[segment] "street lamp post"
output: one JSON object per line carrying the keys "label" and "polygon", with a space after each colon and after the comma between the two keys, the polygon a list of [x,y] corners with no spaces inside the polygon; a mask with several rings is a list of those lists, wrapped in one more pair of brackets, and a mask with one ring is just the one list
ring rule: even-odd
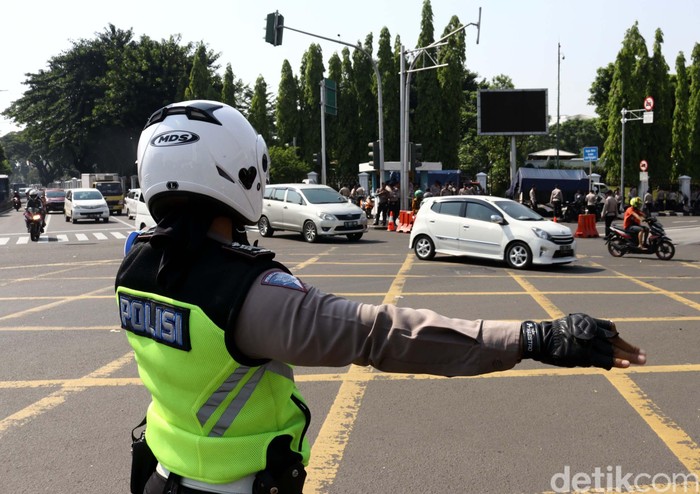
{"label": "street lamp post", "polygon": [[556,165],[558,169],[560,156],[559,150],[560,150],[559,130],[560,126],[560,80],[561,60],[565,57],[562,57],[561,52],[561,45],[562,44],[558,43],[558,50],[557,77],[557,112],[556,139]]}
{"label": "street lamp post", "polygon": [[[420,54],[431,49],[445,44],[445,40],[470,26],[477,26],[477,37],[476,44],[480,43],[479,42],[481,17],[481,7],[479,7],[479,17],[477,23],[469,23],[460,27],[449,33],[425,47],[420,47],[407,52],[402,44],[400,51],[400,105],[401,109],[400,118],[400,132],[401,136],[400,159],[401,164],[400,185],[400,202],[402,210],[410,207],[408,193],[408,173],[410,169],[409,162],[409,124],[410,90],[411,73],[441,67],[448,64],[436,65],[422,68],[414,69],[414,65]],[[408,68],[405,67],[405,59],[407,54],[415,54],[416,54],[411,61]]]}

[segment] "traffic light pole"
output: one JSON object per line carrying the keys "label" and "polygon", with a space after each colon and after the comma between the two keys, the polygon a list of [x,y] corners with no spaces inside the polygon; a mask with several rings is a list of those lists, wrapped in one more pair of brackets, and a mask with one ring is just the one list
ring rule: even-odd
{"label": "traffic light pole", "polygon": [[[409,125],[410,93],[411,73],[421,71],[434,69],[448,65],[446,64],[436,64],[429,67],[414,69],[414,65],[419,56],[426,51],[446,44],[445,40],[471,26],[477,26],[477,37],[476,44],[479,44],[481,16],[481,7],[479,7],[479,18],[477,23],[469,23],[458,28],[427,46],[408,51],[407,52],[402,44],[400,52],[400,105],[401,109],[400,116],[401,146],[400,153],[401,169],[400,192],[401,197],[400,201],[402,209],[406,210],[409,209],[408,179],[409,163]],[[416,54],[410,62],[407,70],[405,64],[407,54]]]}
{"label": "traffic light pole", "polygon": [[340,44],[351,47],[360,51],[366,55],[371,61],[377,80],[378,118],[378,129],[379,151],[379,169],[380,183],[384,173],[384,140],[383,117],[383,107],[382,86],[381,75],[376,62],[368,52],[358,44],[353,44],[338,40],[307,32],[284,25],[282,29],[286,29],[313,37]]}
{"label": "traffic light pole", "polygon": [[[629,110],[623,108],[621,111],[622,118],[621,119],[621,165],[620,186],[621,204],[624,208],[625,200],[624,177],[625,153],[625,123],[628,121],[644,120],[643,114],[645,113],[645,109]],[[628,114],[632,116],[628,118]]]}

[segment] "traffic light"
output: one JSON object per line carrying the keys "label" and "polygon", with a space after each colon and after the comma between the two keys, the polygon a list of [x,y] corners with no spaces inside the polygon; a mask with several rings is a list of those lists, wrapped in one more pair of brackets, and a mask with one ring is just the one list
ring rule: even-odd
{"label": "traffic light", "polygon": [[410,171],[415,172],[418,167],[422,165],[422,144],[418,143],[410,143],[410,154],[409,159]]}
{"label": "traffic light", "polygon": [[368,154],[369,160],[369,164],[372,168],[377,169],[379,168],[379,156],[380,148],[379,141],[375,141],[368,143],[369,150]]}
{"label": "traffic light", "polygon": [[282,44],[284,21],[284,17],[277,12],[267,14],[266,25],[266,30],[265,41],[275,46],[278,46]]}
{"label": "traffic light", "polygon": [[313,163],[315,167],[320,167],[321,165],[321,154],[319,153],[313,153]]}

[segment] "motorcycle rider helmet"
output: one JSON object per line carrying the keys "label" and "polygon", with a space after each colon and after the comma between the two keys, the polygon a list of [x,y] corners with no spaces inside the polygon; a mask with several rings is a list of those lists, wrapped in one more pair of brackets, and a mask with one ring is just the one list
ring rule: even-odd
{"label": "motorcycle rider helmet", "polygon": [[35,189],[31,189],[29,192],[29,197],[34,200],[38,198],[38,191]]}
{"label": "motorcycle rider helmet", "polygon": [[157,223],[173,205],[191,203],[196,207],[211,207],[221,210],[243,224],[256,224],[261,214],[264,188],[268,178],[270,160],[267,147],[263,139],[239,111],[223,103],[205,100],[192,100],[172,104],[158,110],[150,116],[139,139],[137,155],[137,168],[138,178],[151,215]]}
{"label": "motorcycle rider helmet", "polygon": [[630,205],[635,208],[638,209],[640,209],[642,205],[642,201],[641,198],[637,197],[635,197],[630,200]]}
{"label": "motorcycle rider helmet", "polygon": [[424,194],[422,190],[419,189],[414,192],[414,196],[415,198],[419,198],[423,197]]}

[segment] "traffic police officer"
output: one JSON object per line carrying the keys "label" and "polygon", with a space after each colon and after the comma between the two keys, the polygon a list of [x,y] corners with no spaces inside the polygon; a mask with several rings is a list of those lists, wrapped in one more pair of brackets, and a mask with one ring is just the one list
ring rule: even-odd
{"label": "traffic police officer", "polygon": [[[201,100],[176,103],[159,110],[150,117],[138,143],[138,179],[157,227],[138,236],[117,273],[116,290],[121,324],[134,351],[140,375],[151,394],[145,438],[155,458],[144,485],[131,485],[134,492],[225,493],[301,493],[311,449],[305,436],[311,415],[293,380],[292,365],[321,366],[371,365],[382,371],[431,374],[447,376],[473,375],[509,369],[525,357],[560,366],[625,367],[646,362],[645,352],[620,339],[613,323],[578,314],[542,323],[453,319],[431,311],[384,305],[370,305],[323,293],[298,279],[267,250],[248,243],[244,226],[255,224],[261,214],[263,193],[270,165],[266,143],[238,111],[222,103]],[[135,457],[136,470],[149,462]]]}

